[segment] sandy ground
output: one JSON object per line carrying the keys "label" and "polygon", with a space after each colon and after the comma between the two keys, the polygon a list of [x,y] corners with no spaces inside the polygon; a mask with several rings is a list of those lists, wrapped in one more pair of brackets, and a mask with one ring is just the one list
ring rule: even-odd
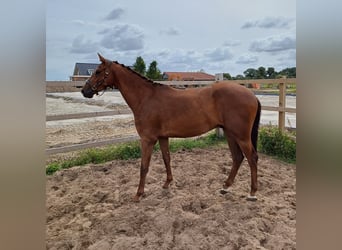
{"label": "sandy ground", "polygon": [[[100,141],[108,139],[119,138],[137,134],[135,129],[133,115],[123,115],[96,117],[92,118],[74,119],[46,122],[46,148],[52,148],[81,143]],[[95,112],[114,110],[121,110],[129,108],[119,92],[105,93],[109,95],[88,99],[84,98],[81,93],[73,92],[68,93],[52,93],[47,95],[46,102],[46,111],[47,115],[52,115]],[[47,163],[73,157],[77,153],[73,152],[66,153],[47,156]]]}
{"label": "sandy ground", "polygon": [[[226,146],[217,148],[180,151],[171,155],[174,181],[168,191],[161,188],[166,176],[161,154],[157,153],[152,156],[151,167],[147,178],[146,195],[139,204],[131,202],[138,185],[140,160],[116,161],[98,165],[89,165],[56,172],[53,176],[47,176],[46,188],[47,228],[46,249],[86,249],[90,250],[152,249],[295,249],[296,201],[295,166],[278,161],[260,154],[259,167],[259,189],[257,202],[249,202],[245,200],[250,188],[250,175],[247,163],[243,163],[230,193],[222,196],[218,192],[230,170],[232,162]],[[46,122],[46,147],[56,147],[78,143],[120,137],[136,133],[132,116],[103,117],[51,122]],[[119,96],[107,95],[86,101],[77,93],[70,97],[68,93],[62,93],[58,96],[47,98],[47,115],[99,111],[128,108]],[[75,153],[71,153],[48,156],[47,162],[70,157]]]}
{"label": "sandy ground", "polygon": [[57,172],[53,175],[47,177],[46,188],[47,226],[46,249],[109,249],[113,250],[130,249],[296,249],[296,203],[295,166],[283,163],[261,154],[259,162],[259,181],[258,202],[245,201],[250,187],[250,172],[246,161],[244,161],[229,194],[221,195],[217,192],[229,173],[232,163],[230,155],[225,146],[216,148],[181,151],[171,154],[174,181],[168,190],[161,189],[166,176],[160,152],[152,156],[151,165],[146,184],[146,196],[138,203],[133,203],[132,198],[136,191],[139,175],[139,160],[121,161],[114,161],[103,164],[78,167]]}

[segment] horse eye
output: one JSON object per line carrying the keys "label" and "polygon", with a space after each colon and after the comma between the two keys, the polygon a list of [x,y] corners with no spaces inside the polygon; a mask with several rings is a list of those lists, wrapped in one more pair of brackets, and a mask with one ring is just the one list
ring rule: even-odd
{"label": "horse eye", "polygon": [[95,72],[96,75],[100,74],[100,72],[101,71],[97,70]]}

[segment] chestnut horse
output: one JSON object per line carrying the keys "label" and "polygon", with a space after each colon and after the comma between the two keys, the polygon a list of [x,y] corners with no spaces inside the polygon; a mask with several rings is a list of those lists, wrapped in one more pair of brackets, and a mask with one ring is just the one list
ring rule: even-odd
{"label": "chestnut horse", "polygon": [[173,179],[170,163],[169,142],[169,137],[177,137],[181,138],[197,136],[220,126],[224,130],[232,156],[233,161],[231,171],[220,192],[224,195],[232,184],[245,155],[251,170],[251,190],[247,200],[256,200],[257,182],[257,141],[261,107],[259,101],[251,91],[241,85],[218,82],[207,87],[182,90],[156,83],[146,78],[129,68],[121,64],[107,60],[98,54],[101,63],[96,70],[86,82],[81,91],[84,97],[91,98],[100,91],[104,90],[109,87],[118,89],[133,112],[136,129],[141,139],[142,156],[141,161],[140,180],[138,189],[133,201],[138,201],[144,192],[145,180],[148,172],[153,146],[159,141],[163,159],[166,169],[167,178],[163,188],[167,188]]}

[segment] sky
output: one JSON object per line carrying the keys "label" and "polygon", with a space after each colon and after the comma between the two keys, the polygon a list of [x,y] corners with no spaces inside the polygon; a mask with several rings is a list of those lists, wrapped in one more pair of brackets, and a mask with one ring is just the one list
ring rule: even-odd
{"label": "sky", "polygon": [[162,72],[179,71],[198,71],[203,70],[209,74],[224,73],[229,73],[233,76],[243,73],[247,68],[274,67],[276,71],[296,66],[296,0],[241,0],[237,1],[223,0],[174,0],[170,1],[160,0],[102,0],[98,1],[80,0],[48,0],[46,14],[46,80],[68,80],[72,74],[76,62],[91,63],[99,63],[97,52],[106,58],[129,66],[134,64],[137,57],[141,56],[144,60],[147,68],[154,59],[158,62],[158,67]]}

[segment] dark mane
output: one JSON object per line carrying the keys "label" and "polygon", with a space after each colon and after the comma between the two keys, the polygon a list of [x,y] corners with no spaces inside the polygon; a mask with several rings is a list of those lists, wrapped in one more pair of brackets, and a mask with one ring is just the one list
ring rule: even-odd
{"label": "dark mane", "polygon": [[121,66],[122,67],[123,67],[128,70],[134,74],[135,74],[144,80],[148,82],[153,84],[154,85],[162,85],[162,84],[155,82],[152,80],[142,75],[131,68],[130,67],[120,63],[117,61],[113,61],[113,63],[114,63]]}

